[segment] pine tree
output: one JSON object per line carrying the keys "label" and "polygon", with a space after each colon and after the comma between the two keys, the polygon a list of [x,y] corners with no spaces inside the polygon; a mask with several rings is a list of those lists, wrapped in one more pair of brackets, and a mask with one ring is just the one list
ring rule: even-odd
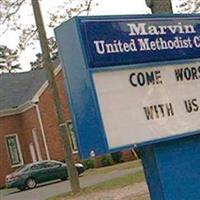
{"label": "pine tree", "polygon": [[13,50],[7,47],[8,46],[1,45],[0,48],[0,72],[8,72],[10,73],[17,70],[17,69],[21,69],[20,65],[18,61],[18,52],[17,50]]}

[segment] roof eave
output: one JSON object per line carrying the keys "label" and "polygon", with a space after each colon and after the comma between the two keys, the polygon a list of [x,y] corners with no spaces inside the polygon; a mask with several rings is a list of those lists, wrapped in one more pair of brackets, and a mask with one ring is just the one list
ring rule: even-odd
{"label": "roof eave", "polygon": [[26,111],[27,110],[28,110],[34,106],[34,103],[32,101],[28,101],[23,104],[14,108],[11,108],[0,110],[0,117],[5,117],[7,116],[20,114]]}
{"label": "roof eave", "polygon": [[[39,100],[39,98],[43,93],[49,85],[48,80],[46,81],[45,82],[35,94],[32,99],[32,102],[38,102]],[[60,63],[54,70],[54,75],[57,76],[57,75],[62,69],[62,67]]]}

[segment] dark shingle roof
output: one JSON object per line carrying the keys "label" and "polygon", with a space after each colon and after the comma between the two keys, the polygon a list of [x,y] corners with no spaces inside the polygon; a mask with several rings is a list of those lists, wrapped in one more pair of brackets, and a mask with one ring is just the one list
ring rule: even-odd
{"label": "dark shingle roof", "polygon": [[15,108],[31,100],[35,94],[45,82],[47,79],[47,75],[45,69],[38,69],[32,71],[20,73],[13,73],[1,74],[0,77],[0,110]]}

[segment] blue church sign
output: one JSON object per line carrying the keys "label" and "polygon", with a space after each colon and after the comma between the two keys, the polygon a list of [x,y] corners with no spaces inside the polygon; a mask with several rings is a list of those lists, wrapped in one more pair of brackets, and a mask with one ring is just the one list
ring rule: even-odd
{"label": "blue church sign", "polygon": [[65,81],[78,142],[80,153],[83,158],[88,158],[91,154],[100,155],[105,153],[119,150],[136,145],[143,145],[149,143],[153,143],[190,134],[196,134],[199,129],[199,121],[196,116],[199,109],[199,101],[200,97],[196,92],[196,88],[200,89],[199,81],[200,75],[200,70],[199,63],[194,61],[198,59],[200,52],[200,31],[199,16],[181,16],[176,16],[161,17],[122,16],[96,17],[76,17],[63,24],[55,30],[65,74]]}
{"label": "blue church sign", "polygon": [[113,16],[91,17],[76,17],[60,25],[55,30],[60,56],[64,71],[66,91],[68,97],[80,155],[83,159],[89,157],[130,148],[137,147],[140,153],[151,198],[155,200],[200,200],[200,194],[199,186],[200,178],[200,94],[200,16],[194,15],[148,16]]}

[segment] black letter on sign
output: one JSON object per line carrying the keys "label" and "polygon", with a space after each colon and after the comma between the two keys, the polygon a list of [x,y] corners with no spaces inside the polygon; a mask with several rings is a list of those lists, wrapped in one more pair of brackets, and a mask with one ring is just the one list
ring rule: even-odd
{"label": "black letter on sign", "polygon": [[184,101],[185,107],[187,112],[190,113],[193,111],[195,111],[195,112],[199,110],[199,107],[197,103],[197,99],[193,99],[191,100],[186,100]]}
{"label": "black letter on sign", "polygon": [[135,76],[135,73],[132,73],[129,78],[129,80],[132,86],[137,87],[137,83],[136,85],[133,81],[133,76]]}

